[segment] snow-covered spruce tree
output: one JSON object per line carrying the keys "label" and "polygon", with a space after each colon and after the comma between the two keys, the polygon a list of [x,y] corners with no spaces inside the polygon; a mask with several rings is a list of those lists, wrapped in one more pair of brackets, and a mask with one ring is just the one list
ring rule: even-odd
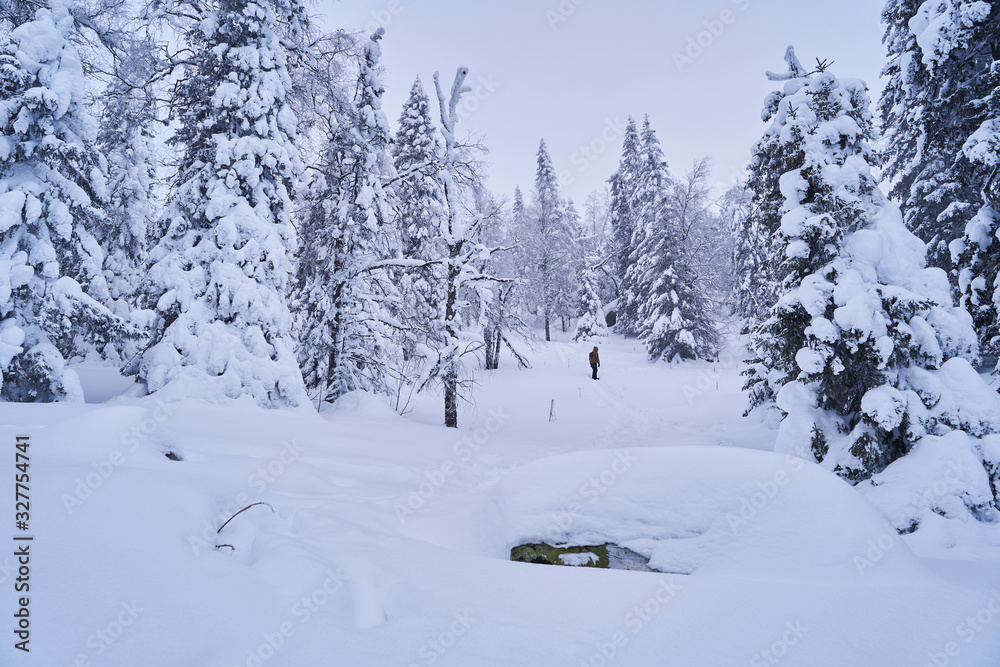
{"label": "snow-covered spruce tree", "polygon": [[960,270],[959,281],[962,303],[972,314],[979,336],[983,354],[1000,355],[1000,61],[993,65],[989,79],[991,90],[990,95],[983,100],[989,113],[987,119],[965,144],[964,151],[968,160],[981,173],[986,175],[982,191],[982,206],[966,227],[964,237],[952,242],[952,252]]}
{"label": "snow-covered spruce tree", "polygon": [[642,142],[645,167],[637,193],[636,202],[637,225],[633,240],[634,248],[622,292],[634,310],[632,329],[646,345],[648,356],[652,361],[682,359],[710,358],[717,352],[719,337],[712,319],[713,309],[705,297],[703,282],[692,264],[693,256],[689,244],[699,213],[706,208],[706,194],[702,189],[706,163],[701,163],[703,169],[693,173],[683,186],[670,178],[658,140],[647,119],[643,129]]}
{"label": "snow-covered spruce tree", "polygon": [[[994,415],[967,403],[966,396],[992,393],[964,357],[975,353],[975,338],[967,312],[952,305],[947,277],[940,268],[926,268],[923,243],[905,228],[898,208],[881,193],[871,172],[872,129],[866,85],[861,80],[840,80],[827,71],[789,80],[773,123],[784,127],[780,136],[803,156],[802,162],[779,177],[785,199],[780,233],[785,244],[783,294],[753,340],[760,357],[772,361],[768,378],[777,394],[777,404],[784,413],[775,450],[814,460],[852,482],[867,480],[920,445],[923,438],[961,430],[978,437],[999,427]],[[962,446],[985,465],[971,437]],[[974,489],[972,505],[980,505],[981,489]]]}
{"label": "snow-covered spruce tree", "polygon": [[551,340],[550,326],[553,319],[566,313],[565,307],[569,305],[567,295],[576,291],[566,289],[567,279],[575,279],[575,244],[578,234],[572,229],[565,202],[560,195],[558,181],[555,170],[543,139],[538,148],[534,200],[530,216],[532,224],[527,242],[532,251],[532,265],[534,270],[531,280],[536,293],[536,303],[542,315],[546,342]]}
{"label": "snow-covered spruce tree", "polygon": [[101,207],[106,194],[105,162],[94,145],[97,127],[84,108],[85,81],[78,52],[66,39],[74,22],[66,7],[57,2],[49,9],[39,9],[35,18],[13,29],[0,45],[0,118],[5,147],[0,168],[0,399],[20,402],[83,401],[82,391],[75,373],[66,368],[66,359],[117,343],[131,334],[131,329],[88,293],[93,288],[103,292],[102,264],[105,256],[93,234],[103,217]]}
{"label": "snow-covered spruce tree", "polygon": [[[741,301],[746,309],[747,327],[752,329],[766,318],[769,310],[776,301],[781,281],[777,266],[782,252],[779,235],[783,197],[779,189],[778,179],[784,172],[801,164],[802,156],[794,151],[795,146],[780,135],[785,125],[772,122],[762,138],[753,146],[748,172],[747,187],[752,194],[738,246],[746,251],[735,268]],[[794,82],[808,74],[789,46],[784,57],[789,69],[785,74],[767,73],[769,80]],[[761,118],[765,122],[773,121],[779,114],[783,96],[782,91],[775,91],[766,98]]]}
{"label": "snow-covered spruce tree", "polygon": [[[600,295],[600,276],[597,270],[591,264],[581,274],[581,285],[578,297],[578,320],[573,340],[579,341],[606,338],[608,334],[606,319]],[[593,255],[590,259],[597,259]]]}
{"label": "snow-covered spruce tree", "polygon": [[632,240],[635,227],[634,213],[632,209],[642,165],[640,138],[637,126],[633,118],[629,117],[624,136],[623,147],[618,169],[609,180],[610,189],[609,218],[611,229],[611,253],[614,257],[613,268],[618,286],[625,276],[633,249]]}
{"label": "snow-covered spruce tree", "polygon": [[378,30],[366,44],[354,101],[343,110],[324,155],[319,175],[310,187],[308,209],[301,230],[302,241],[294,299],[299,340],[299,358],[308,389],[322,400],[334,400],[353,390],[386,392],[397,350],[396,332],[389,305],[398,295],[387,271],[398,255],[398,240],[392,232],[389,194],[383,186],[395,176],[389,149],[390,132],[381,101],[384,90],[376,72],[381,54],[379,43],[384,31]]}
{"label": "snow-covered spruce tree", "polygon": [[732,248],[732,291],[730,297],[730,311],[743,322],[748,329],[755,325],[771,304],[761,303],[758,299],[762,296],[755,283],[768,260],[753,229],[748,225],[752,194],[744,184],[737,184],[726,190],[720,202],[720,216],[730,232]]}
{"label": "snow-covered spruce tree", "polygon": [[620,169],[620,173],[631,171],[631,195],[627,206],[628,216],[627,224],[631,231],[631,237],[628,243],[629,253],[622,265],[625,270],[622,276],[616,330],[627,335],[638,335],[643,323],[639,311],[650,296],[643,291],[649,284],[640,284],[648,268],[644,260],[641,267],[635,265],[643,259],[642,253],[649,251],[648,247],[640,251],[639,246],[649,233],[659,234],[658,227],[672,224],[676,224],[678,211],[673,196],[673,183],[658,139],[647,116],[644,120],[643,129],[639,141],[638,163],[628,170]]}
{"label": "snow-covered spruce tree", "polygon": [[290,314],[284,302],[296,240],[290,192],[302,169],[295,143],[297,118],[287,105],[290,89],[286,50],[279,35],[279,19],[288,20],[288,7],[262,0],[222,0],[216,7],[196,4],[187,8],[196,14],[184,37],[191,53],[173,103],[179,128],[172,140],[182,154],[165,218],[165,234],[151,254],[148,297],[157,312],[151,343],[140,359],[139,378],[151,394],[172,386],[185,395],[217,399],[247,397],[264,407],[299,406],[309,402],[295,357]]}
{"label": "snow-covered spruce tree", "polygon": [[948,243],[960,237],[967,221],[976,213],[983,179],[962,155],[962,146],[983,121],[984,80],[1000,46],[1000,2],[983,2],[976,0],[889,0],[883,12],[888,61],[882,73],[887,82],[878,105],[885,134],[885,175],[893,184],[890,196],[901,205],[906,225],[928,245],[929,264],[947,269],[953,268]]}
{"label": "snow-covered spruce tree", "polygon": [[[789,70],[785,73],[766,72],[768,80],[786,82],[782,90],[774,91],[765,98],[761,119],[770,123],[762,138],[752,149],[747,185],[753,195],[745,224],[747,238],[743,245],[752,250],[763,270],[756,274],[742,274],[736,277],[758,307],[747,323],[746,330],[752,334],[747,368],[742,373],[747,379],[743,389],[748,393],[748,413],[759,407],[774,408],[777,390],[795,376],[794,363],[789,366],[787,359],[794,357],[797,340],[791,332],[800,331],[804,325],[771,318],[773,310],[782,291],[784,247],[787,242],[781,235],[781,220],[786,202],[778,181],[785,172],[801,168],[805,157],[803,129],[794,124],[796,110],[785,101],[787,95],[798,90],[810,80],[810,76],[790,45],[783,56]],[[789,339],[790,348],[782,351],[785,363],[775,356],[777,341]],[[767,340],[772,334],[776,340]]]}
{"label": "snow-covered spruce tree", "polygon": [[[441,166],[441,144],[432,119],[430,102],[418,77],[401,112],[393,149],[395,167],[398,175],[395,187],[395,224],[401,236],[401,252],[405,259],[428,261],[443,256],[445,242],[439,233],[442,210],[440,184],[437,176]],[[398,271],[397,282],[407,312],[400,315],[407,320],[407,342],[405,350],[408,357],[421,356],[418,347],[439,342],[443,334],[436,325],[441,321],[445,297],[445,278],[441,264],[428,264]]]}
{"label": "snow-covered spruce tree", "polygon": [[151,239],[158,238],[153,228],[156,211],[152,189],[157,179],[157,159],[154,140],[158,119],[156,93],[150,86],[156,65],[151,38],[145,34],[130,40],[116,63],[115,77],[104,91],[100,130],[96,142],[108,161],[108,188],[107,217],[94,233],[107,253],[104,265],[104,273],[108,288],[107,298],[116,312],[125,317],[138,305],[140,290],[145,278],[147,258]]}

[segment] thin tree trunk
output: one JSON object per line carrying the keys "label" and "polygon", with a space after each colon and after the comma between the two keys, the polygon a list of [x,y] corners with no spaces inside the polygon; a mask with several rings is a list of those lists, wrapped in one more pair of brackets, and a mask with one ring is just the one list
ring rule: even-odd
{"label": "thin tree trunk", "polygon": [[446,302],[445,327],[449,346],[453,348],[449,353],[443,376],[445,413],[445,427],[458,428],[458,334],[456,326],[457,314],[457,287],[460,270],[456,259],[461,255],[461,241],[452,245],[449,252],[450,260],[448,266],[448,290]]}
{"label": "thin tree trunk", "polygon": [[494,358],[495,364],[494,369],[499,369],[499,363],[501,350],[502,334],[500,327],[498,326],[495,332],[495,345]]}
{"label": "thin tree trunk", "polygon": [[458,424],[458,402],[457,371],[453,361],[444,377],[445,427],[457,428]]}

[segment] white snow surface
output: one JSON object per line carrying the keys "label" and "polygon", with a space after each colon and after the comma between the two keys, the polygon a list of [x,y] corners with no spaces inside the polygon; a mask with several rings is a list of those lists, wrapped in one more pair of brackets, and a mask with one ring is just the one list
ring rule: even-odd
{"label": "white snow surface", "polygon": [[[781,664],[840,667],[844,665],[921,666],[944,654],[950,666],[995,667],[1000,649],[1000,544],[984,529],[947,549],[944,529],[899,536],[869,500],[887,504],[877,487],[863,494],[816,464],[773,453],[775,431],[741,415],[744,404],[736,355],[724,353],[719,363],[649,364],[641,344],[613,336],[601,345],[602,380],[590,380],[587,342],[536,344],[532,370],[518,370],[508,357],[498,372],[482,375],[474,405],[463,404],[458,431],[442,428],[440,396],[423,397],[401,418],[380,397],[351,393],[321,415],[183,400],[171,403],[124,394],[101,404],[0,404],[0,436],[11,448],[15,434],[31,435],[32,633],[30,658],[2,642],[0,664],[234,667],[348,665],[655,665],[716,666]],[[510,547],[538,539],[581,545],[611,541],[650,557],[655,573],[510,563]],[[935,486],[923,457],[948,457],[927,437],[914,453],[912,484]],[[121,389],[120,381],[92,369],[81,373],[89,399],[101,400]],[[0,611],[12,613],[12,556],[0,556]],[[12,455],[0,491],[13,512]],[[937,517],[955,533],[981,527]]]}

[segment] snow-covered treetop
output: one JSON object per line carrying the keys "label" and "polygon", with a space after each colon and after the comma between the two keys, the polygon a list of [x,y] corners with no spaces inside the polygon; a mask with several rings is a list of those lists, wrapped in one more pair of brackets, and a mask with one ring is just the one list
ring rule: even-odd
{"label": "snow-covered treetop", "polygon": [[792,45],[787,47],[784,59],[788,66],[788,72],[781,74],[770,72],[766,73],[767,78],[772,81],[786,81],[806,77],[808,74],[806,69],[802,66],[795,53],[794,48]]}

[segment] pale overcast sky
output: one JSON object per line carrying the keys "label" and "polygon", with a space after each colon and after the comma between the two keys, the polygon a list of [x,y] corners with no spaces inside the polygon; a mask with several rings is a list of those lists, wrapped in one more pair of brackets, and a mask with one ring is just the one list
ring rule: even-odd
{"label": "pale overcast sky", "polygon": [[538,141],[544,137],[563,181],[564,193],[582,203],[589,192],[600,188],[616,167],[621,145],[621,123],[631,114],[639,121],[647,112],[661,140],[672,171],[679,176],[697,157],[712,156],[715,182],[729,185],[743,170],[751,148],[765,129],[760,117],[764,96],[777,86],[766,80],[765,71],[785,71],[783,53],[791,43],[806,66],[818,57],[832,61],[835,75],[866,79],[874,102],[881,87],[878,77],[885,58],[881,38],[881,0],[711,0],[703,2],[619,0],[321,0],[319,7],[327,26],[368,30],[384,25],[385,109],[393,128],[414,78],[419,75],[433,100],[432,75],[438,70],[448,86],[460,64],[470,67],[469,81],[476,89],[463,128],[483,135],[491,149],[490,187],[508,197],[518,183],[527,195],[532,187]]}

